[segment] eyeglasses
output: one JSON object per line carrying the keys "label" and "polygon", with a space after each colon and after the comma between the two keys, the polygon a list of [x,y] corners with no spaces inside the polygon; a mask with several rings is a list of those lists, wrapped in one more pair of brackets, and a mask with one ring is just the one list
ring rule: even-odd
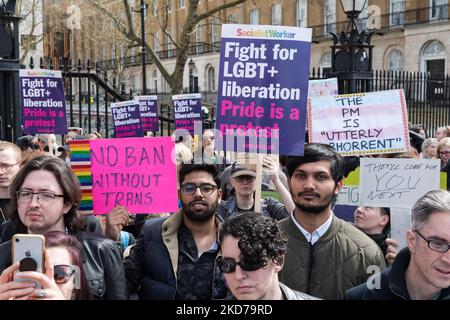
{"label": "eyeglasses", "polygon": [[203,140],[215,140],[215,137],[213,136],[203,136]]}
{"label": "eyeglasses", "polygon": [[240,175],[242,176],[236,176],[235,178],[238,182],[242,183],[246,182],[248,183],[252,183],[254,182],[256,178],[252,176],[244,175]]}
{"label": "eyeglasses", "polygon": [[55,265],[54,268],[54,281],[58,284],[64,284],[68,282],[72,276],[72,275],[76,273],[76,269],[74,266],[68,265]]}
{"label": "eyeglasses", "polygon": [[1,165],[0,163],[0,169],[4,172],[6,173],[7,172],[14,166],[18,164],[17,163],[11,164],[6,163],[2,163]]}
{"label": "eyeglasses", "polygon": [[181,186],[181,190],[186,194],[191,195],[195,194],[197,188],[200,188],[201,193],[204,195],[211,195],[214,191],[214,190],[218,188],[217,186],[207,183],[203,183],[198,185],[193,183],[186,183]]}
{"label": "eyeglasses", "polygon": [[37,200],[42,203],[50,203],[54,201],[56,197],[64,197],[64,195],[59,195],[48,192],[34,192],[23,190],[19,190],[21,191],[17,191],[17,196],[18,202],[27,203],[31,202],[33,198],[33,195],[37,195]]}
{"label": "eyeglasses", "polygon": [[446,156],[450,155],[450,151],[441,151],[438,153],[442,156]]}
{"label": "eyeglasses", "polygon": [[237,264],[244,271],[255,271],[262,268],[266,266],[268,264],[265,262],[251,262],[253,263],[243,261],[237,262],[234,259],[221,256],[217,258],[217,264],[220,270],[224,273],[230,273],[235,272]]}
{"label": "eyeglasses", "polygon": [[439,239],[433,239],[429,240],[424,237],[419,231],[415,230],[414,230],[421,238],[427,242],[429,248],[435,251],[442,253],[446,253],[450,248],[450,243],[449,245],[446,241]]}

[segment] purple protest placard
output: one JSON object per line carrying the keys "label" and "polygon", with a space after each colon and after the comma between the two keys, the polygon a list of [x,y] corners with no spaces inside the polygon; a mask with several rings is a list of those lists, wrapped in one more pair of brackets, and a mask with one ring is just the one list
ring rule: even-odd
{"label": "purple protest placard", "polygon": [[158,122],[157,107],[157,95],[147,95],[145,96],[137,96],[135,99],[139,100],[140,105],[141,119],[142,127],[144,131],[150,131],[154,132],[159,130]]}
{"label": "purple protest placard", "polygon": [[112,119],[116,138],[135,137],[143,137],[144,134],[141,122],[140,108],[139,101],[135,100],[127,101],[111,104]]}
{"label": "purple protest placard", "polygon": [[185,94],[181,95],[176,95],[172,96],[173,103],[174,109],[174,113],[175,129],[184,129],[189,131],[191,135],[194,135],[194,121],[202,121],[201,100],[201,94]]}
{"label": "purple protest placard", "polygon": [[36,70],[30,69],[19,69],[20,81],[21,102],[23,119],[22,123],[23,127],[23,132],[27,134],[36,134],[45,133],[64,134],[68,132],[67,127],[64,88],[63,85],[61,71],[57,71],[40,69]]}
{"label": "purple protest placard", "polygon": [[308,92],[309,68],[312,29],[278,26],[244,25],[224,25],[222,27],[218,97],[216,120],[216,149],[229,151],[291,155],[303,155],[305,137],[306,111]]}

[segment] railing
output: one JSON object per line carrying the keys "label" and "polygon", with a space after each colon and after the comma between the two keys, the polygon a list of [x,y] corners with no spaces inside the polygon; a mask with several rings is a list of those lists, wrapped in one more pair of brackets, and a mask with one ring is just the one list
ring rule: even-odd
{"label": "railing", "polygon": [[[58,67],[63,73],[66,98],[66,105],[68,117],[68,125],[80,127],[89,132],[95,130],[102,133],[104,137],[112,136],[113,131],[110,110],[111,103],[131,99],[135,94],[131,91],[127,93],[123,92],[119,93],[115,81],[111,82],[106,70],[100,70],[99,63],[93,64],[88,61],[84,64],[79,61],[73,66],[69,60],[66,66],[61,60]],[[433,76],[429,74],[400,71],[377,71],[373,71],[373,78],[356,85],[357,92],[364,92],[366,87],[373,91],[400,89],[404,90],[407,103],[408,116],[411,123],[422,124],[426,129],[428,135],[432,134],[438,126],[448,125],[450,118],[450,77],[443,74]],[[171,93],[163,93],[149,92],[149,94],[158,94],[159,135],[169,135],[174,129],[173,122],[173,113],[171,99]],[[205,119],[204,127],[214,127],[214,123],[217,100],[217,92],[202,92],[202,106],[208,107],[208,115]],[[330,77],[330,69],[312,68],[309,79],[321,79]],[[41,58],[40,68],[56,69],[51,59],[49,64],[45,66]],[[33,60],[31,62],[29,68],[34,68]],[[343,93],[343,88],[339,88],[339,92]]]}
{"label": "railing", "polygon": [[[105,60],[98,62],[101,70],[108,69],[106,70],[117,68],[120,64],[120,66],[125,67],[137,66],[141,65],[142,59],[142,54],[135,55],[107,60]],[[190,46],[189,45],[188,53],[190,56],[199,54],[203,54],[215,52],[220,52],[220,42],[212,43],[206,43],[202,42],[200,43],[196,43]],[[177,57],[177,53],[178,49],[170,49],[166,50],[158,51],[156,53],[160,59],[168,59]],[[146,63],[151,65],[152,61],[151,58],[147,55],[147,59]]]}
{"label": "railing", "polygon": [[[406,26],[439,22],[448,21],[449,15],[449,4],[432,7],[427,7],[384,14],[377,17],[374,17],[358,19],[358,25],[360,31],[371,28],[381,31],[402,28]],[[313,32],[313,39],[317,41],[323,38],[329,37],[331,36],[326,30],[346,31],[349,24],[348,20],[326,25],[324,24],[312,26]]]}

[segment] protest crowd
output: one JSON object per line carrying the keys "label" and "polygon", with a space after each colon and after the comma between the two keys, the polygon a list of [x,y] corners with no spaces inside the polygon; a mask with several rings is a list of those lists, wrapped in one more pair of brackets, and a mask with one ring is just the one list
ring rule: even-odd
{"label": "protest crowd", "polygon": [[[345,96],[335,94],[306,97],[307,81],[301,89],[292,87],[298,79],[280,76],[264,85],[261,78],[246,82],[236,76],[226,81],[241,89],[242,101],[227,95],[231,87],[219,94],[216,128],[194,131],[194,121],[201,122],[201,94],[174,96],[175,132],[169,137],[156,137],[153,121],[141,122],[140,102],[136,100],[115,103],[112,109],[115,138],[104,139],[99,131],[85,132],[81,128],[67,127],[65,116],[30,121],[23,135],[14,142],[0,141],[0,300],[345,300],[450,300],[450,194],[448,190],[450,170],[450,126],[438,127],[430,138],[420,125],[408,124],[403,94],[397,90]],[[261,48],[261,60],[273,53],[272,66],[279,70],[300,70],[302,47],[287,50],[278,44],[265,46],[254,39],[250,46]],[[250,138],[227,144],[217,138],[236,129],[239,139],[245,128],[250,128]],[[34,133],[43,121],[54,121],[55,129],[47,134]],[[268,87],[298,93],[284,97],[269,94]],[[231,63],[239,57],[238,51],[223,58]],[[29,97],[27,113],[35,115],[30,109],[34,104]],[[154,99],[147,99],[149,110],[156,105]],[[290,106],[289,101],[298,101],[303,108]],[[63,134],[61,145],[57,145],[56,134]],[[35,77],[21,71],[22,80]],[[378,112],[367,113],[375,104],[380,108]],[[262,145],[270,152],[255,152]],[[245,94],[258,96],[251,102]],[[228,53],[238,49],[228,45]],[[218,83],[226,82],[222,74]]]}

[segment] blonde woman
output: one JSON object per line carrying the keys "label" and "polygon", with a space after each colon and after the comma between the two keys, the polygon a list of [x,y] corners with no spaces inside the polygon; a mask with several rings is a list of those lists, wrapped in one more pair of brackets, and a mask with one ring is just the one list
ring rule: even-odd
{"label": "blonde woman", "polygon": [[437,151],[438,143],[437,139],[433,138],[427,138],[423,143],[421,148],[421,152],[419,156],[420,159],[437,159],[438,157]]}
{"label": "blonde woman", "polygon": [[450,158],[450,138],[448,137],[441,139],[438,144],[437,151],[438,155],[441,160],[441,168],[442,168],[446,167]]}

